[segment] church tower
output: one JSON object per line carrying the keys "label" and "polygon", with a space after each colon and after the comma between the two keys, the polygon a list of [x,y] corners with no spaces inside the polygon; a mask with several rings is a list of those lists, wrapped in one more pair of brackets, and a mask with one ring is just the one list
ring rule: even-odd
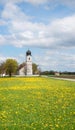
{"label": "church tower", "polygon": [[31,51],[29,49],[26,53],[26,75],[32,75],[32,58]]}

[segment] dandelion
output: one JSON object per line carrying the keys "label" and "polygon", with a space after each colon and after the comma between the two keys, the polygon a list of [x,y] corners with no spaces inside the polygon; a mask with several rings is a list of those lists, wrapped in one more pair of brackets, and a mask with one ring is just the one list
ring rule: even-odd
{"label": "dandelion", "polygon": [[57,124],[54,125],[58,128],[60,126]]}

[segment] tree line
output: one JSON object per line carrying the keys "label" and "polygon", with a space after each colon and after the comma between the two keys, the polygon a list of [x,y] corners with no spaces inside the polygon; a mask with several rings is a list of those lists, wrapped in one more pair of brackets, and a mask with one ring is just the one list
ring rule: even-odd
{"label": "tree line", "polygon": [[53,75],[57,74],[62,75],[75,75],[75,72],[64,71],[62,72],[58,71],[60,72],[57,71],[52,70],[48,71],[45,71],[41,72],[41,75]]}

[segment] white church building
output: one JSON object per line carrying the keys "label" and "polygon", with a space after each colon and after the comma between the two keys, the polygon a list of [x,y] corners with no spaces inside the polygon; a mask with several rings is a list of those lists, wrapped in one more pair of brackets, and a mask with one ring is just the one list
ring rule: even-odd
{"label": "white church building", "polygon": [[29,76],[33,75],[32,66],[32,58],[31,51],[29,49],[26,53],[26,62],[21,65],[19,69],[19,72],[18,72],[20,76],[28,75]]}

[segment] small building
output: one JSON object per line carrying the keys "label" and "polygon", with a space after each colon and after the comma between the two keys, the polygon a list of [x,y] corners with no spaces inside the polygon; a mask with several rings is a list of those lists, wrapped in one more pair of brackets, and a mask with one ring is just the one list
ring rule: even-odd
{"label": "small building", "polygon": [[25,74],[25,67],[23,67],[19,69],[19,75],[24,76]]}
{"label": "small building", "polygon": [[55,72],[55,76],[60,76],[60,73],[59,72]]}
{"label": "small building", "polygon": [[32,58],[31,51],[29,49],[26,53],[26,59],[25,63],[24,63],[20,65],[18,70],[18,74],[22,76],[26,75],[30,75],[29,76],[33,74],[32,67]]}

